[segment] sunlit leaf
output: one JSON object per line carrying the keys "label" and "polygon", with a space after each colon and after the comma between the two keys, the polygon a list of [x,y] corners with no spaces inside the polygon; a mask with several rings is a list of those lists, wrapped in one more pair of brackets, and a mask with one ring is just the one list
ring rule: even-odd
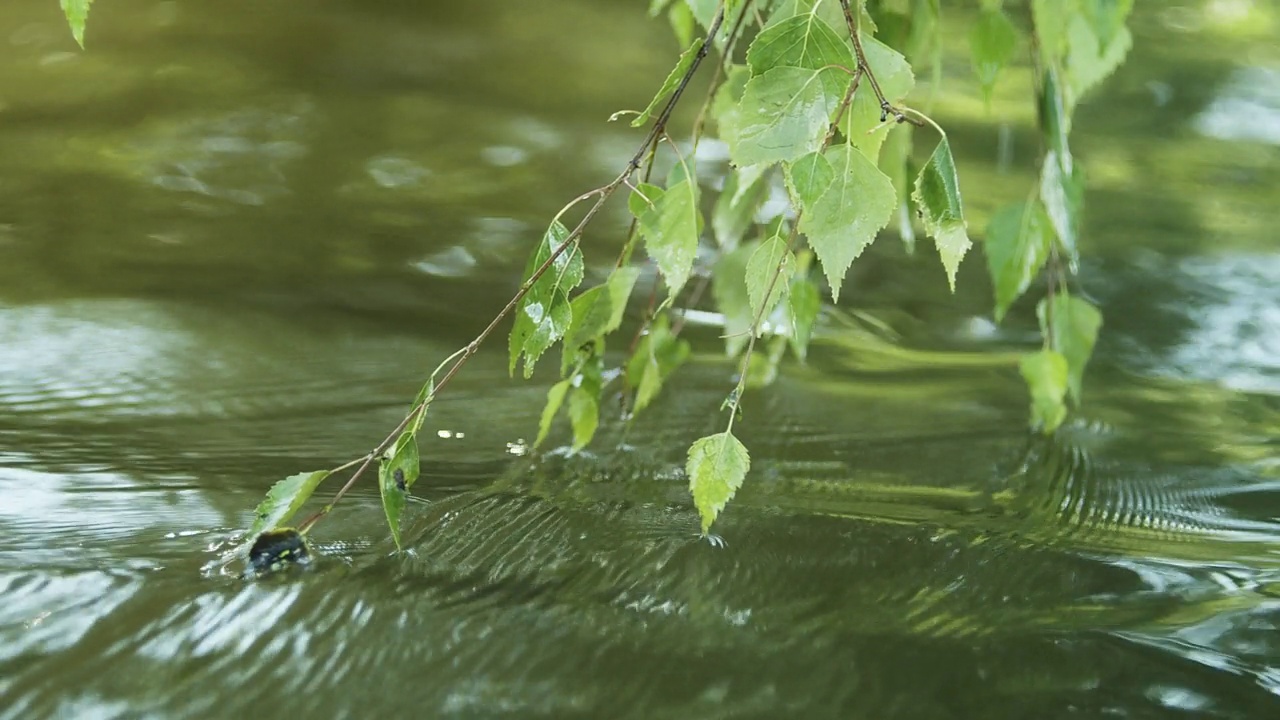
{"label": "sunlit leaf", "polygon": [[752,241],[720,256],[712,270],[712,292],[717,308],[724,317],[724,330],[726,353],[729,357],[735,357],[747,344],[754,318],[745,280],[747,263],[758,246],[758,242]]}
{"label": "sunlit leaf", "polygon": [[1082,398],[1083,376],[1093,351],[1102,322],[1102,316],[1099,310],[1088,302],[1080,298],[1058,293],[1051,303],[1047,298],[1039,304],[1037,311],[1043,333],[1051,339],[1052,345],[1066,360],[1068,372],[1068,387],[1073,401],[1079,404]]}
{"label": "sunlit leaf", "polygon": [[1043,267],[1049,255],[1053,237],[1053,229],[1042,205],[1037,202],[1004,207],[992,217],[986,231],[984,246],[995,295],[995,320],[1000,322],[1013,302],[1024,293]]}
{"label": "sunlit leaf", "polygon": [[564,339],[564,350],[561,373],[567,373],[580,347],[597,337],[613,332],[621,325],[628,301],[640,272],[639,268],[631,266],[615,269],[605,283],[591,288],[571,300],[572,319],[570,328]]}
{"label": "sunlit leaf", "polygon": [[702,43],[700,38],[693,41],[680,56],[676,65],[669,74],[650,103],[631,123],[632,127],[638,127],[644,125],[652,117],[666,97],[672,93],[691,66]]}
{"label": "sunlit leaf", "polygon": [[549,433],[553,422],[571,386],[571,380],[562,380],[554,385],[548,390],[546,403],[540,417],[538,433],[534,443],[535,450],[541,445]]}
{"label": "sunlit leaf", "polygon": [[734,435],[727,431],[699,439],[689,448],[686,469],[694,502],[701,517],[702,533],[706,534],[725,506],[741,486],[749,469],[750,459],[748,451]]}
{"label": "sunlit leaf", "polygon": [[1049,350],[1043,350],[1039,352],[1025,355],[1020,362],[1020,371],[1026,382],[1031,395],[1032,425],[1038,427],[1045,433],[1050,433],[1061,425],[1066,416],[1067,411],[1064,401],[1067,389],[1068,364],[1062,354]]}
{"label": "sunlit leaf", "polygon": [[806,276],[798,276],[791,280],[787,299],[789,320],[791,324],[790,344],[797,358],[803,361],[807,356],[807,351],[812,332],[821,308],[820,292],[816,284]]}
{"label": "sunlit leaf", "polygon": [[[745,281],[753,318],[766,317],[778,303],[787,287],[794,258],[788,247],[786,236],[777,234],[761,244],[752,254],[746,266]],[[760,328],[756,327],[759,335]]]}
{"label": "sunlit leaf", "polygon": [[659,315],[652,323],[647,334],[642,338],[628,364],[628,375],[630,384],[636,388],[636,396],[631,410],[635,413],[640,412],[652,402],[671,373],[688,358],[691,350],[688,341],[677,337],[671,333],[666,315]]}
{"label": "sunlit leaf", "polygon": [[280,526],[287,521],[303,506],[323,480],[331,473],[327,470],[295,474],[279,481],[272,486],[263,500],[256,509],[254,520],[247,533],[247,537],[253,538],[266,531]]}
{"label": "sunlit leaf", "polygon": [[[578,247],[574,246],[563,251],[530,289],[516,309],[515,318],[509,340],[509,372],[513,373],[520,356],[524,356],[524,376],[531,377],[536,359],[567,332],[572,320],[572,313],[567,294],[582,282],[585,272],[582,255]],[[555,222],[548,230],[528,261],[524,275],[526,281],[551,257],[555,250],[566,243],[569,233],[561,223]]]}
{"label": "sunlit leaf", "polygon": [[1001,70],[1009,65],[1013,57],[1017,42],[1017,35],[1013,25],[1002,9],[997,7],[982,10],[970,33],[969,39],[973,68],[985,95],[988,100]]}
{"label": "sunlit leaf", "polygon": [[671,185],[638,216],[640,232],[645,242],[646,251],[655,262],[662,273],[671,295],[678,293],[688,279],[697,251],[702,222],[698,201],[696,177],[685,173],[684,165],[677,164],[673,171],[684,178]]}
{"label": "sunlit leaf", "polygon": [[61,0],[61,6],[70,27],[73,37],[82,49],[84,48],[84,38],[87,16],[93,0]]}
{"label": "sunlit leaf", "polygon": [[847,144],[840,144],[821,155],[814,154],[801,158],[789,168],[789,183],[803,210],[800,225],[821,264],[832,290],[833,299],[838,300],[842,282],[852,262],[875,238],[877,233],[889,223],[895,205],[896,197],[890,180],[856,148]]}
{"label": "sunlit leaf", "polygon": [[765,166],[755,166],[732,169],[726,177],[723,189],[717,199],[712,215],[712,229],[717,242],[722,249],[729,250],[736,248],[749,228],[754,224],[757,212],[768,195],[769,185]]}
{"label": "sunlit leaf", "polygon": [[912,196],[927,232],[934,237],[942,263],[946,271],[951,289],[954,293],[958,266],[971,246],[967,235],[957,175],[948,139],[944,136],[917,177]]}
{"label": "sunlit leaf", "polygon": [[1078,166],[1071,162],[1070,155],[1062,156],[1050,150],[1046,155],[1041,172],[1040,196],[1060,247],[1065,251],[1071,272],[1075,272],[1079,261],[1077,237],[1083,200],[1084,181]]}
{"label": "sunlit leaf", "polygon": [[393,539],[398,549],[401,549],[400,521],[409,490],[418,477],[420,469],[419,451],[416,436],[406,432],[401,434],[393,446],[386,451],[379,459],[379,486],[384,510]]}

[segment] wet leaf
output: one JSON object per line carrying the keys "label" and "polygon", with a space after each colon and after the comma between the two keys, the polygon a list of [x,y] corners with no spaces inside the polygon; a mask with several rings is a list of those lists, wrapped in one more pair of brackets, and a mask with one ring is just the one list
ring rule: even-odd
{"label": "wet leaf", "polygon": [[555,417],[558,413],[571,386],[570,380],[562,380],[554,385],[548,390],[546,402],[540,418],[538,433],[534,443],[534,448],[539,448],[548,435]]}
{"label": "wet leaf", "polygon": [[967,236],[957,174],[948,140],[944,135],[917,177],[912,197],[921,215],[921,219],[928,234],[934,237],[942,263],[947,273],[950,287],[954,293],[958,266],[971,246]]}
{"label": "wet leaf", "polygon": [[738,246],[749,228],[754,224],[756,215],[768,195],[769,185],[765,166],[755,166],[732,169],[726,177],[724,187],[717,199],[712,215],[712,229],[718,245],[724,250],[732,250]]}
{"label": "wet leaf", "polygon": [[759,244],[753,241],[720,256],[712,270],[712,292],[717,309],[723,314],[726,355],[734,358],[747,344],[754,318],[745,280],[747,264]]}
{"label": "wet leaf", "polygon": [[[645,208],[638,217],[640,232],[645,242],[646,251],[657,265],[663,276],[671,295],[678,293],[689,277],[697,251],[702,222],[698,201],[696,177],[686,173],[686,168],[678,163],[672,173],[682,179],[671,185],[653,201],[653,205]],[[633,202],[632,209],[637,209]]]}
{"label": "wet leaf", "polygon": [[848,88],[856,62],[850,42],[816,13],[803,13],[788,18],[764,28],[751,44],[747,54],[747,62],[753,75],[760,75],[773,68],[790,67],[817,71],[832,65],[843,67],[847,72],[824,73],[820,78],[825,92],[839,100]]}
{"label": "wet leaf", "polygon": [[629,266],[615,269],[604,283],[591,288],[574,298],[571,303],[572,317],[570,328],[564,340],[564,350],[561,371],[562,375],[568,372],[580,348],[596,338],[613,332],[621,325],[628,301],[640,272],[639,268]]}
{"label": "wet leaf", "polygon": [[[519,358],[524,355],[524,376],[531,377],[537,359],[567,332],[572,320],[572,313],[567,294],[582,282],[585,272],[582,255],[578,247],[569,247],[561,253],[547,270],[532,286],[517,308],[509,342],[509,371],[513,374]],[[566,242],[569,232],[563,225],[557,222],[549,228],[527,263],[524,275],[525,282],[552,256],[555,250]]]}
{"label": "wet leaf", "polygon": [[80,47],[84,49],[84,37],[87,18],[93,0],[61,0],[61,6],[74,38]]}
{"label": "wet leaf", "polygon": [[1071,397],[1077,405],[1081,402],[1084,371],[1092,354],[1102,322],[1102,315],[1098,309],[1083,299],[1063,294],[1054,297],[1051,305],[1048,299],[1042,300],[1037,309],[1043,335],[1051,338],[1051,344],[1067,360],[1068,386]]}
{"label": "wet leaf", "polygon": [[286,522],[303,506],[323,480],[331,473],[327,470],[298,473],[279,481],[272,486],[264,499],[255,510],[255,518],[248,531],[247,537],[255,537]]}
{"label": "wet leaf", "polygon": [[807,356],[807,350],[821,307],[820,293],[816,284],[806,276],[798,276],[791,280],[787,301],[791,330],[789,341],[797,358],[804,362]]}
{"label": "wet leaf", "polygon": [[1053,432],[1065,419],[1067,411],[1064,401],[1067,390],[1067,361],[1060,353],[1049,350],[1043,350],[1039,352],[1025,355],[1020,362],[1020,370],[1029,389],[1031,396],[1032,425],[1039,428],[1046,434]]}
{"label": "wet leaf", "polygon": [[789,168],[789,181],[803,211],[799,229],[806,234],[832,289],[833,299],[838,300],[841,285],[850,265],[875,238],[877,233],[888,224],[895,206],[896,198],[891,182],[875,165],[853,146],[842,143],[821,155],[811,154],[800,159]]}
{"label": "wet leaf", "polygon": [[599,409],[598,386],[596,394],[583,387],[574,387],[569,394],[569,417],[574,438],[573,450],[580,450],[590,443],[597,429],[599,421]]}
{"label": "wet leaf", "polygon": [[647,334],[642,338],[628,364],[628,375],[630,383],[636,388],[636,396],[631,411],[638,413],[647,407],[657,395],[663,385],[672,372],[687,359],[691,351],[689,343],[671,334],[668,318],[660,314],[653,322]]}
{"label": "wet leaf", "polygon": [[[759,246],[752,254],[746,266],[745,280],[753,319],[758,318],[767,318],[769,314],[778,303],[787,287],[794,258],[788,247],[786,237],[780,234],[776,234]],[[760,328],[756,327],[758,336]]]}
{"label": "wet leaf", "polygon": [[747,83],[736,114],[722,126],[722,137],[729,146],[731,159],[738,167],[792,160],[819,149],[830,118],[837,108],[842,95],[828,92],[825,76],[845,73],[836,69],[815,70],[793,67],[777,67],[751,78]]}
{"label": "wet leaf", "polygon": [[1060,247],[1066,254],[1070,271],[1074,273],[1078,267],[1079,257],[1077,237],[1083,200],[1084,180],[1078,167],[1073,164],[1069,155],[1062,156],[1051,150],[1046,155],[1041,173],[1040,196]]}
{"label": "wet leaf", "polygon": [[969,39],[973,68],[988,102],[999,74],[1011,62],[1017,43],[1017,36],[1015,28],[1003,10],[998,7],[984,9],[980,14],[970,33]]}
{"label": "wet leaf", "polygon": [[401,434],[393,446],[387,450],[379,460],[379,486],[384,510],[393,539],[398,549],[402,547],[400,535],[400,518],[407,501],[407,494],[420,473],[420,459],[416,436],[406,432]]}
{"label": "wet leaf", "polygon": [[1000,323],[1013,302],[1025,292],[1047,261],[1053,239],[1053,229],[1042,205],[1038,201],[1004,207],[993,216],[987,228],[984,246],[995,295],[995,320]]}
{"label": "wet leaf", "polygon": [[672,93],[692,65],[703,40],[700,38],[693,41],[680,56],[676,65],[669,74],[650,103],[631,123],[632,127],[638,127],[647,123],[668,95]]}
{"label": "wet leaf", "polygon": [[728,431],[704,437],[693,443],[688,452],[686,467],[691,493],[701,518],[702,533],[706,534],[725,506],[741,486],[749,469],[750,459],[748,451],[734,435]]}

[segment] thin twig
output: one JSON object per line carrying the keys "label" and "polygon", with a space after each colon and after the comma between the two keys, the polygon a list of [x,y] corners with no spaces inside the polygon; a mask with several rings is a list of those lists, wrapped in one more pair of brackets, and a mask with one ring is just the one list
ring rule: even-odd
{"label": "thin twig", "polygon": [[857,19],[852,11],[849,0],[840,0],[840,2],[856,55],[859,70],[866,74],[878,101],[881,111],[881,122],[885,121],[889,116],[893,116],[898,123],[907,122],[918,126],[922,125],[919,121],[908,116],[890,102],[884,94],[877,79],[871,70],[860,36]]}

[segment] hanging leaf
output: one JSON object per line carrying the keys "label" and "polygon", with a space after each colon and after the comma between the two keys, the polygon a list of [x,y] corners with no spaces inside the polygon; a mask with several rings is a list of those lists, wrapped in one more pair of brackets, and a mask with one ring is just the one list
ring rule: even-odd
{"label": "hanging leaf", "polygon": [[574,452],[580,450],[590,443],[597,429],[599,421],[599,403],[598,392],[593,394],[590,390],[578,387],[571,390],[569,397],[569,416],[574,438],[573,447]]}
{"label": "hanging leaf", "polygon": [[680,56],[676,65],[669,74],[650,103],[631,123],[631,127],[640,127],[649,121],[662,102],[674,91],[693,63],[699,49],[704,41],[700,38],[693,41]]}
{"label": "hanging leaf", "polygon": [[636,390],[636,397],[632,409],[633,413],[638,413],[647,407],[657,395],[663,385],[672,372],[687,359],[691,351],[689,343],[671,333],[666,315],[659,315],[652,323],[647,334],[642,338],[628,364],[627,372],[629,381]]}
{"label": "hanging leaf", "polygon": [[826,73],[819,77],[825,92],[839,100],[848,88],[856,62],[850,42],[816,13],[803,13],[771,25],[759,33],[748,50],[747,61],[753,75],[760,75],[773,68],[790,67],[818,71],[831,66],[842,66],[846,72]]}
{"label": "hanging leaf", "polygon": [[411,406],[411,412],[416,410],[417,413],[407,428],[407,432],[416,435],[421,428],[425,419],[430,400],[434,392],[434,378],[429,378],[420,389]]}
{"label": "hanging leaf", "polygon": [[1011,304],[1025,292],[1047,261],[1054,235],[1050,221],[1039,201],[1005,207],[993,216],[988,226],[984,246],[995,295],[994,315],[997,322],[1001,322]]}
{"label": "hanging leaf", "polygon": [[730,431],[704,437],[693,443],[688,452],[686,470],[690,484],[690,491],[701,518],[702,534],[706,534],[725,506],[741,486],[749,469],[750,459],[748,451]]}
{"label": "hanging leaf", "polygon": [[[574,245],[564,250],[532,286],[516,309],[514,323],[509,339],[509,372],[513,374],[519,358],[524,355],[524,377],[531,377],[536,360],[553,344],[564,336],[572,322],[572,312],[567,293],[582,283],[585,272],[581,251]],[[523,279],[528,280],[568,238],[569,232],[560,222],[554,222],[528,260]]]}
{"label": "hanging leaf", "polygon": [[749,295],[744,281],[747,265],[754,252],[759,246],[758,242],[752,241],[720,256],[712,270],[712,293],[717,308],[724,317],[724,337],[727,357],[736,357],[748,342],[754,318]]}
{"label": "hanging leaf", "polygon": [[1067,101],[1068,107],[1074,107],[1082,96],[1113,73],[1123,61],[1132,46],[1132,36],[1121,20],[1117,28],[1108,28],[1111,33],[1110,42],[1104,43],[1096,30],[1083,15],[1074,15],[1068,27],[1068,52],[1066,58],[1066,78],[1069,91]]}
{"label": "hanging leaf", "polygon": [[807,350],[821,307],[820,293],[816,284],[805,275],[798,274],[790,283],[787,299],[791,331],[788,339],[797,358],[803,362],[807,356]]}
{"label": "hanging leaf", "polygon": [[752,78],[747,82],[737,113],[722,128],[722,138],[728,143],[732,163],[741,166],[789,161],[819,149],[830,118],[838,107],[842,94],[833,95],[826,90],[825,76],[844,72],[836,69],[815,70],[793,67],[776,67]]}
{"label": "hanging leaf", "polygon": [[739,121],[740,113],[739,104],[745,92],[745,87],[751,76],[749,68],[742,64],[731,64],[726,70],[724,80],[716,91],[711,107],[711,115],[720,131],[721,137],[727,140],[727,128],[736,126]]}
{"label": "hanging leaf", "polygon": [[908,123],[894,125],[885,139],[878,163],[879,168],[889,177],[895,191],[898,223],[898,232],[908,254],[914,254],[915,246],[915,234],[908,200],[911,189],[911,161],[913,142],[913,126]]}
{"label": "hanging leaf", "polygon": [[1080,5],[1083,16],[1087,21],[1100,46],[1105,48],[1111,45],[1117,36],[1126,32],[1125,21],[1132,9],[1134,4],[1133,0],[1080,0]]}
{"label": "hanging leaf", "polygon": [[393,446],[387,450],[379,460],[379,487],[385,514],[397,549],[401,549],[400,526],[400,519],[406,503],[408,492],[420,473],[420,459],[416,436],[406,432],[401,434]]}
{"label": "hanging leaf", "polygon": [[1062,0],[1032,0],[1031,4],[1034,27],[1042,60],[1045,66],[1053,67],[1058,64],[1066,50],[1066,33],[1071,7],[1075,3]]}
{"label": "hanging leaf", "polygon": [[723,189],[717,199],[712,215],[712,229],[720,249],[728,251],[737,247],[748,230],[754,223],[757,214],[769,191],[768,175],[764,166],[757,165],[748,167],[731,169],[726,177]]}
{"label": "hanging leaf", "polygon": [[971,32],[969,38],[973,68],[988,102],[999,74],[1011,62],[1017,43],[1017,36],[1015,28],[1003,10],[998,7],[983,9]]}
{"label": "hanging leaf", "polygon": [[580,348],[596,338],[613,332],[621,325],[628,301],[640,272],[640,268],[630,266],[615,269],[605,283],[591,288],[574,298],[571,303],[572,317],[570,328],[565,337],[561,371],[562,376],[568,372]]}
{"label": "hanging leaf", "polygon": [[1062,156],[1050,150],[1046,155],[1041,172],[1040,197],[1059,244],[1067,256],[1069,269],[1073,273],[1077,271],[1079,259],[1077,236],[1083,199],[1084,180],[1078,166],[1074,166],[1069,155]]}
{"label": "hanging leaf", "polygon": [[[788,247],[786,237],[781,234],[776,234],[759,246],[752,254],[746,266],[745,281],[753,318],[766,318],[780,300],[787,286],[794,258]],[[761,334],[761,328],[757,327],[757,335]]]}
{"label": "hanging leaf", "polygon": [[891,181],[856,148],[847,144],[841,144],[820,155],[814,153],[801,158],[788,169],[789,183],[803,211],[800,224],[821,264],[832,290],[833,299],[838,300],[841,284],[851,264],[889,222],[896,200]]}
{"label": "hanging leaf", "polygon": [[[855,95],[841,123],[841,129],[848,141],[873,161],[877,160],[883,144],[896,124],[886,117],[874,92],[865,92],[860,90]],[[906,98],[915,85],[915,78],[910,65],[902,54],[873,38],[864,35],[863,44],[867,60],[887,100],[896,105]]]}
{"label": "hanging leaf", "polygon": [[686,0],[686,3],[692,12],[694,17],[703,28],[709,28],[715,16],[718,4],[717,0]]}
{"label": "hanging leaf", "polygon": [[1031,395],[1032,426],[1040,428],[1046,434],[1052,433],[1065,419],[1067,411],[1064,401],[1067,390],[1067,361],[1060,353],[1049,350],[1043,350],[1039,352],[1025,355],[1020,362],[1020,369]]}
{"label": "hanging leaf", "polygon": [[1045,337],[1051,337],[1051,344],[1066,359],[1068,372],[1068,386],[1071,397],[1078,406],[1081,401],[1083,377],[1085,370],[1093,351],[1102,322],[1102,316],[1096,307],[1081,298],[1060,294],[1054,297],[1051,305],[1048,299],[1042,300],[1037,309],[1042,331]]}
{"label": "hanging leaf", "polygon": [[971,245],[967,235],[957,175],[948,139],[944,136],[917,177],[912,198],[920,212],[922,221],[928,234],[934,238],[953,293],[958,267]]}
{"label": "hanging leaf", "polygon": [[93,0],[61,0],[61,6],[74,38],[80,47],[84,49],[84,37],[87,18]]}
{"label": "hanging leaf", "polygon": [[263,501],[256,507],[254,520],[247,533],[247,538],[255,538],[263,532],[279,527],[290,519],[308,500],[322,481],[329,476],[330,471],[324,470],[295,474],[277,482],[269,490]]}
{"label": "hanging leaf", "polygon": [[554,385],[548,390],[546,403],[540,417],[538,433],[534,443],[534,449],[540,447],[550,431],[552,423],[562,405],[567,393],[571,387],[571,380],[562,380]]}
{"label": "hanging leaf", "polygon": [[[685,285],[696,257],[702,222],[698,201],[696,178],[681,164],[677,164],[672,173],[681,179],[671,185],[655,199],[651,196],[653,206],[647,206],[638,217],[640,233],[644,239],[646,250],[662,273],[670,294],[674,296]],[[632,202],[633,212],[639,208]]]}
{"label": "hanging leaf", "polygon": [[696,28],[696,21],[688,5],[682,2],[672,4],[668,13],[668,18],[678,42],[682,46],[688,46],[693,39]]}

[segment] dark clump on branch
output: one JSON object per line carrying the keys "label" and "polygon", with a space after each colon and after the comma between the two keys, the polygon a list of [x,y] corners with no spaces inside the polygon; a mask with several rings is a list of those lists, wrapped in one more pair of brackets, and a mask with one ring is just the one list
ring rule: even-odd
{"label": "dark clump on branch", "polygon": [[267,531],[258,536],[249,550],[249,563],[251,573],[256,574],[268,573],[289,566],[309,563],[312,558],[312,553],[303,535],[293,528],[280,528]]}

